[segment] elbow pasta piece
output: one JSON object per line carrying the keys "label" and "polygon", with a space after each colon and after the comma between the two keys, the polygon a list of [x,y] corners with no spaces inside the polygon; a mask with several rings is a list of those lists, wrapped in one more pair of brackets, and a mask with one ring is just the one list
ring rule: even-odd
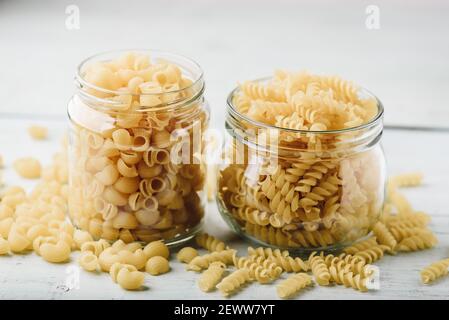
{"label": "elbow pasta piece", "polygon": [[250,274],[248,269],[244,268],[243,269],[239,269],[233,272],[229,275],[221,280],[221,282],[217,284],[216,288],[224,295],[222,296],[228,296],[230,295],[240,288],[245,283],[250,281]]}
{"label": "elbow pasta piece", "polygon": [[48,129],[45,127],[37,125],[33,125],[28,128],[28,132],[31,137],[36,140],[43,140],[47,138],[48,133]]}
{"label": "elbow pasta piece", "polygon": [[179,261],[183,263],[190,263],[194,258],[198,256],[198,251],[195,249],[191,247],[185,247],[181,249],[178,251],[177,256],[178,261]]}
{"label": "elbow pasta piece", "polygon": [[233,263],[233,257],[236,251],[232,249],[228,249],[218,252],[214,252],[200,256],[195,257],[187,266],[187,270],[197,271],[198,272],[204,269],[207,269],[212,262],[219,261],[229,265]]}
{"label": "elbow pasta piece", "polygon": [[145,268],[146,272],[154,276],[166,273],[170,270],[169,262],[166,258],[159,256],[155,256],[150,258],[149,258],[147,262],[146,261],[146,266]]}
{"label": "elbow pasta piece", "polygon": [[159,240],[160,241],[155,241],[151,242],[145,246],[144,250],[143,250],[145,255],[148,259],[152,257],[159,256],[168,259],[170,254],[169,250],[167,246],[163,241]]}
{"label": "elbow pasta piece", "polygon": [[98,258],[95,254],[90,251],[84,251],[86,252],[81,252],[81,254],[79,258],[79,265],[85,270],[91,272],[95,271],[99,268]]}
{"label": "elbow pasta piece", "polygon": [[10,246],[8,241],[4,239],[0,235],[0,255],[5,255],[9,253],[10,251]]}
{"label": "elbow pasta piece", "polygon": [[40,245],[39,250],[40,254],[46,261],[54,263],[59,263],[68,261],[70,257],[71,249],[69,245],[63,240],[59,240],[55,243],[44,243]]}
{"label": "elbow pasta piece", "polygon": [[223,250],[227,249],[227,247],[225,243],[215,237],[210,235],[206,233],[203,233],[196,236],[196,244],[210,252],[224,251]]}
{"label": "elbow pasta piece", "polygon": [[198,285],[200,289],[204,292],[208,292],[214,289],[218,283],[219,283],[223,276],[226,270],[226,265],[221,262],[217,261],[210,264],[207,270],[204,271],[198,281]]}
{"label": "elbow pasta piece", "polygon": [[291,297],[305,287],[313,285],[312,277],[304,273],[296,273],[285,280],[279,283],[277,287],[277,293],[280,298],[285,299]]}
{"label": "elbow pasta piece", "polygon": [[331,279],[331,274],[330,276],[329,270],[325,263],[323,258],[320,256],[316,255],[316,251],[310,255],[308,262],[311,270],[314,276],[317,283],[321,286],[328,286]]}
{"label": "elbow pasta piece", "polygon": [[10,218],[6,218],[2,220],[0,220],[0,236],[4,238],[8,238],[8,236],[12,227],[14,223],[14,220],[11,216]]}
{"label": "elbow pasta piece", "polygon": [[421,277],[422,283],[427,284],[428,284],[440,278],[448,275],[449,271],[448,272],[449,264],[449,258],[447,259],[441,260],[433,263],[426,267],[421,271]]}
{"label": "elbow pasta piece", "polygon": [[24,157],[26,158],[21,158],[16,160],[14,163],[14,168],[15,170],[21,177],[29,179],[36,179],[40,177],[41,173],[41,166],[40,162],[36,159],[31,157]]}

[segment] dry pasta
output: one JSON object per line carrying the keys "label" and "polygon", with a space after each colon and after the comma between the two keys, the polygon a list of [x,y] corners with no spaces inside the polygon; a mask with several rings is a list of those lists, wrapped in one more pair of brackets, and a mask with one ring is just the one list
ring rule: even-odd
{"label": "dry pasta", "polygon": [[439,278],[446,276],[448,274],[449,264],[449,259],[445,259],[433,263],[423,269],[422,270],[420,274],[421,275],[421,279],[424,284],[428,284],[434,281]]}
{"label": "dry pasta", "polygon": [[0,235],[0,255],[5,255],[9,253],[10,251],[10,247],[9,242],[5,239],[3,239]]}
{"label": "dry pasta", "polygon": [[168,259],[170,254],[169,251],[168,247],[161,241],[155,241],[146,245],[144,249],[144,252],[147,258],[148,259],[155,256],[160,256],[166,259]]}
{"label": "dry pasta", "polygon": [[226,270],[226,266],[223,262],[215,261],[217,262],[213,262],[209,265],[208,269],[203,272],[199,280],[198,281],[198,286],[202,291],[207,292],[213,290],[220,281],[222,278]]}
{"label": "dry pasta", "polygon": [[21,158],[16,160],[13,165],[14,165],[14,168],[18,174],[24,178],[31,179],[35,179],[40,177],[41,173],[41,166],[40,162],[36,159],[31,157],[24,157],[26,158]]}
{"label": "dry pasta", "polygon": [[48,130],[46,127],[37,125],[33,125],[29,127],[28,128],[28,132],[31,137],[36,140],[43,140],[47,138],[48,134]]}
{"label": "dry pasta", "polygon": [[178,253],[177,254],[177,258],[180,262],[185,263],[190,263],[194,258],[198,256],[198,253],[196,249],[191,247],[185,247],[181,249],[180,249]]}
{"label": "dry pasta", "polygon": [[82,252],[79,258],[79,264],[83,269],[87,271],[92,272],[97,270],[99,266],[98,262],[98,258],[95,254],[90,251],[85,251],[87,252]]}
{"label": "dry pasta", "polygon": [[[321,76],[304,72],[297,73],[278,71],[269,79],[243,82],[229,97],[231,109],[227,125],[234,130],[232,139],[225,151],[226,163],[219,172],[218,201],[222,211],[226,213],[231,226],[249,238],[261,241],[268,245],[291,249],[310,248],[327,248],[352,242],[369,234],[381,214],[384,197],[383,156],[379,146],[364,149],[358,138],[363,136],[366,141],[374,141],[381,128],[379,124],[376,130],[359,130],[360,126],[374,120],[381,110],[377,100],[355,85],[338,77]],[[328,132],[350,128],[349,132]],[[266,125],[277,127],[267,130]],[[362,147],[356,150],[352,147]]]}
{"label": "dry pasta", "polygon": [[206,233],[203,233],[196,236],[196,243],[201,247],[208,250],[210,252],[222,251],[226,249],[227,247],[225,243],[218,239]]}
{"label": "dry pasta", "polygon": [[245,283],[250,281],[250,273],[248,269],[244,268],[236,270],[229,275],[221,280],[221,282],[217,284],[217,288],[224,296],[228,296],[230,295],[240,288]]}
{"label": "dry pasta", "polygon": [[146,264],[145,268],[146,272],[154,276],[166,273],[170,270],[169,262],[166,258],[159,256],[154,256],[150,258],[149,258]]}
{"label": "dry pasta", "polygon": [[[81,66],[77,80],[82,83],[79,95],[83,97],[83,105],[79,103],[77,94],[68,109],[73,112],[71,131],[71,154],[70,171],[69,214],[77,228],[90,232],[95,241],[102,237],[112,241],[118,240],[150,242],[163,239],[169,241],[197,232],[204,214],[203,196],[206,168],[201,157],[204,147],[195,148],[199,162],[193,162],[193,155],[183,155],[182,144],[193,139],[194,132],[204,132],[208,122],[208,110],[202,98],[202,81],[193,82],[192,70],[181,62],[177,63],[158,58],[151,60],[146,53],[129,52],[108,61],[88,61]],[[172,160],[179,153],[182,161]],[[105,94],[104,89],[111,93]]]}
{"label": "dry pasta", "polygon": [[276,288],[278,296],[284,299],[291,297],[302,289],[313,284],[312,277],[304,273],[297,273],[279,283]]}
{"label": "dry pasta", "polygon": [[217,252],[214,252],[200,256],[198,256],[191,260],[187,266],[187,270],[198,271],[205,269],[207,269],[212,262],[219,261],[224,263],[228,265],[233,263],[233,257],[236,251],[232,249],[229,249]]}

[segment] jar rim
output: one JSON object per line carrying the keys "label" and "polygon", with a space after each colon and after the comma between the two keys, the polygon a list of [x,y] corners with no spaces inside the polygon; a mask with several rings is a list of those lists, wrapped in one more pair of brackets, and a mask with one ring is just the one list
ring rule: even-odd
{"label": "jar rim", "polygon": [[[331,130],[315,130],[293,129],[289,128],[281,127],[274,125],[267,124],[263,122],[255,120],[243,114],[236,109],[233,103],[233,98],[238,91],[240,91],[240,87],[236,86],[229,94],[227,100],[227,105],[228,113],[238,117],[243,120],[248,122],[255,126],[265,129],[281,130],[296,133],[323,134],[339,134],[362,130],[370,127],[377,124],[382,120],[384,112],[384,108],[382,102],[370,91],[363,87],[359,88],[376,100],[377,104],[377,114],[369,121],[363,124],[356,126],[347,128]],[[266,81],[272,79],[272,76],[254,79],[250,81],[261,82]]]}
{"label": "jar rim", "polygon": [[[82,86],[84,86],[94,90],[108,94],[123,95],[124,91],[111,90],[97,86],[85,80],[82,72],[84,67],[90,62],[97,58],[111,54],[115,54],[117,55],[127,53],[143,53],[148,54],[151,59],[154,56],[166,58],[173,58],[182,60],[197,69],[196,76],[190,85],[181,89],[170,90],[162,92],[150,93],[143,93],[135,94],[127,91],[125,95],[138,96],[146,95],[147,96],[165,94],[173,94],[182,92],[191,89],[197,85],[202,81],[204,74],[203,70],[197,62],[183,55],[162,50],[144,49],[122,49],[120,50],[114,50],[104,51],[87,57],[80,62],[76,69],[75,80]],[[179,67],[182,67],[177,62],[172,62]]]}

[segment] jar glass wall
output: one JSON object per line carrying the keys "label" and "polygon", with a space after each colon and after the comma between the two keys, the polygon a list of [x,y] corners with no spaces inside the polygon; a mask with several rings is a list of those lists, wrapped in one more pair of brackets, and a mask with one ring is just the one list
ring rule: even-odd
{"label": "jar glass wall", "polygon": [[126,242],[137,241],[147,242],[163,239],[169,244],[176,244],[190,239],[201,227],[204,214],[205,199],[204,195],[205,167],[202,159],[203,145],[202,140],[209,121],[209,107],[203,96],[204,86],[202,70],[195,62],[178,55],[153,51],[140,51],[131,53],[115,52],[97,55],[82,62],[75,79],[76,92],[68,104],[68,114],[70,119],[69,166],[69,214],[72,221],[78,228],[89,231],[95,239],[102,238],[112,241],[120,239]]}
{"label": "jar glass wall", "polygon": [[364,89],[360,94],[371,97],[377,102],[378,114],[371,122],[354,128],[330,131],[307,131],[288,129],[267,125],[249,118],[238,112],[233,104],[234,96],[241,89],[237,88],[229,95],[226,123],[228,138],[224,148],[225,162],[219,171],[217,201],[220,212],[232,229],[242,236],[262,245],[302,252],[313,250],[336,250],[369,234],[381,213],[384,201],[385,183],[386,176],[384,155],[381,146],[383,108],[380,102]]}

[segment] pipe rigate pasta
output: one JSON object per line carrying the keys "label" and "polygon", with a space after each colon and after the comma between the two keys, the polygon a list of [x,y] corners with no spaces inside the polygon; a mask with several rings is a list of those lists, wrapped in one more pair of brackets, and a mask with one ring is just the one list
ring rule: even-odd
{"label": "pipe rigate pasta", "polygon": [[168,259],[170,254],[169,250],[166,244],[162,241],[153,241],[146,245],[144,249],[144,252],[147,258],[148,259],[155,256],[160,256],[166,258],[164,259]]}
{"label": "pipe rigate pasta", "polygon": [[201,247],[209,251],[210,252],[222,251],[226,249],[227,249],[227,247],[225,243],[215,237],[210,235],[206,233],[202,233],[202,234],[197,235],[195,239],[197,244]]}
{"label": "pipe rigate pasta", "polygon": [[39,253],[46,261],[54,263],[59,263],[68,261],[70,258],[71,248],[64,240],[59,240],[55,243],[43,243],[39,248]]}
{"label": "pipe rigate pasta", "polygon": [[169,262],[166,258],[159,256],[156,256],[149,258],[147,262],[145,268],[146,272],[154,276],[166,273],[170,270]]}
{"label": "pipe rigate pasta", "polygon": [[120,263],[114,263],[111,267],[109,272],[113,281],[119,284],[123,288],[127,290],[136,290],[142,287],[145,279],[145,276],[143,272],[139,272],[133,265],[124,264]]}
{"label": "pipe rigate pasta", "polygon": [[233,272],[229,275],[222,279],[220,283],[217,284],[217,288],[223,295],[224,296],[228,296],[230,295],[240,288],[245,283],[250,281],[250,273],[248,269],[244,268],[243,269],[239,269]]}
{"label": "pipe rigate pasta", "polygon": [[304,273],[296,273],[279,283],[276,288],[278,296],[283,299],[289,298],[291,297],[302,289],[308,286],[313,285],[312,277]]}
{"label": "pipe rigate pasta", "polygon": [[424,284],[428,284],[438,279],[447,275],[448,275],[449,271],[448,272],[449,264],[449,258],[447,259],[441,260],[433,263],[421,270],[420,275],[421,275],[421,279]]}
{"label": "pipe rigate pasta", "polygon": [[188,263],[198,256],[198,252],[195,248],[189,247],[185,247],[181,249],[180,249],[178,253],[177,254],[177,258],[180,262],[184,263]]}
{"label": "pipe rigate pasta", "polygon": [[32,126],[28,127],[28,132],[31,137],[36,140],[43,140],[47,138],[48,134],[48,130],[46,127],[37,125],[30,125]]}
{"label": "pipe rigate pasta", "polygon": [[18,174],[24,178],[31,179],[36,179],[40,177],[41,173],[41,166],[40,161],[32,157],[26,157],[15,160],[13,165],[15,170]]}
{"label": "pipe rigate pasta", "polygon": [[99,268],[98,258],[95,254],[90,251],[84,251],[86,252],[81,252],[79,259],[79,265],[85,270],[91,272],[95,271]]}
{"label": "pipe rigate pasta", "polygon": [[202,274],[199,280],[198,281],[198,287],[204,292],[208,292],[214,289],[218,283],[219,283],[223,276],[226,270],[226,265],[219,261],[215,261],[217,262],[212,262],[207,269]]}

